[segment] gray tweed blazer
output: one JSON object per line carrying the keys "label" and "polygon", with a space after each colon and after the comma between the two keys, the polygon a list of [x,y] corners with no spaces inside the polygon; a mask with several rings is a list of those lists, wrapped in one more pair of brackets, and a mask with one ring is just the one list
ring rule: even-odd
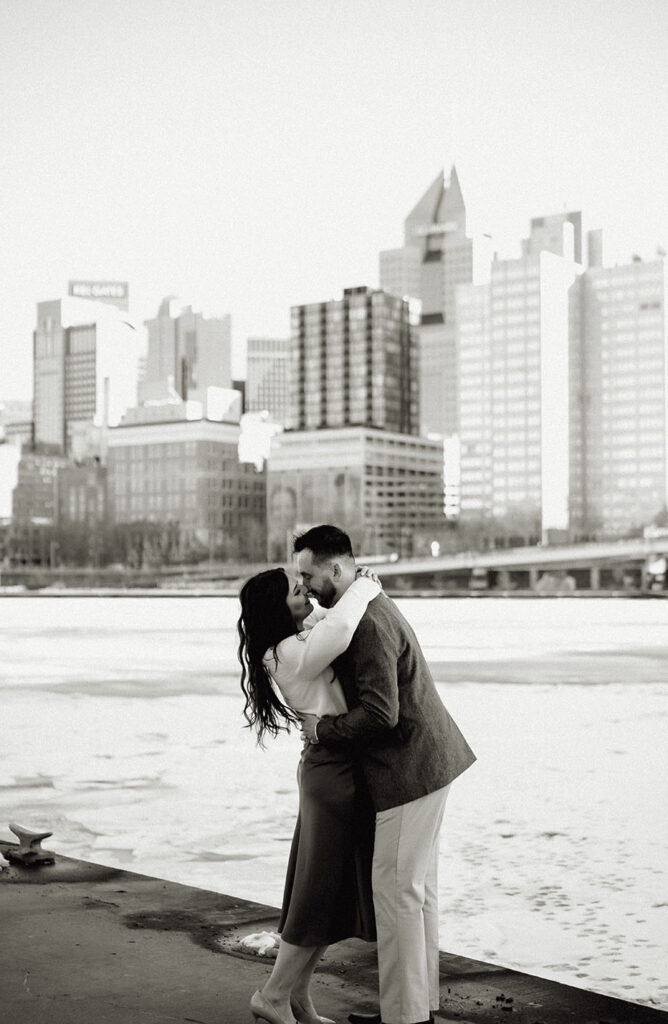
{"label": "gray tweed blazer", "polygon": [[348,714],[320,719],[317,729],[318,739],[325,747],[352,743],[359,757],[375,811],[381,811],[417,799],[449,784],[475,761],[475,755],[440,699],[425,659],[412,629],[391,600],[382,593],[371,601],[346,652],[336,659],[334,667],[345,693],[349,708]]}

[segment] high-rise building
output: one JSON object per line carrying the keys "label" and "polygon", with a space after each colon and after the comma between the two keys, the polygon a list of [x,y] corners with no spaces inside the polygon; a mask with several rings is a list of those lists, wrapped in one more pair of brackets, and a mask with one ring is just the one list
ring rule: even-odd
{"label": "high-rise building", "polygon": [[293,307],[291,313],[292,366],[290,408],[286,426],[290,429],[303,430],[360,425],[409,434],[418,433],[418,371],[416,338],[410,324],[408,302],[383,291],[358,287],[345,289],[342,299]]}
{"label": "high-rise building", "polygon": [[582,263],[582,216],[579,210],[570,212],[532,218],[530,225],[530,236],[522,242],[522,252],[524,256],[539,255],[543,250],[566,258],[573,262]]}
{"label": "high-rise building", "polygon": [[452,436],[458,432],[456,294],[459,284],[482,283],[488,280],[491,257],[491,241],[488,236],[469,237],[467,233],[466,210],[455,166],[446,182],[442,170],[405,220],[403,248],[380,252],[380,285],[393,294],[419,300],[421,310],[419,332],[420,364],[420,431],[425,435]]}
{"label": "high-rise building", "polygon": [[268,559],[273,560],[290,560],[294,535],[319,522],[330,522],[340,526],[350,535],[355,551],[361,556],[395,553],[401,556],[411,555],[414,533],[435,524],[441,529],[444,521],[443,472],[443,443],[414,436],[364,427],[347,426],[334,429],[285,432],[272,438],[267,478]]}
{"label": "high-rise building", "polygon": [[150,400],[163,397],[170,383],[184,400],[192,399],[202,401],[208,387],[230,388],[232,383],[231,368],[231,319],[229,315],[221,317],[209,317],[193,311],[191,306],[182,307],[174,297],[167,297],[162,302],[155,317],[145,322],[148,332],[148,346],[140,393],[141,400]]}
{"label": "high-rise building", "polygon": [[247,372],[245,394],[245,412],[258,412],[267,411],[273,421],[285,424],[289,414],[290,405],[291,355],[291,340],[280,338],[250,337],[247,343]]}
{"label": "high-rise building", "polygon": [[573,454],[577,501],[575,512],[577,527],[587,535],[615,536],[650,524],[668,505],[668,380],[667,279],[665,258],[645,262],[636,260],[624,266],[589,268],[580,281],[580,345],[573,399],[579,419]]}
{"label": "high-rise building", "polygon": [[518,541],[562,534],[570,529],[571,441],[571,381],[573,372],[571,346],[573,310],[577,305],[576,281],[583,268],[572,260],[544,251],[515,260],[499,260],[492,264],[490,285],[461,287],[458,292],[459,373],[461,465],[461,516],[485,520]]}
{"label": "high-rise building", "polygon": [[139,347],[137,332],[124,313],[113,305],[74,297],[39,302],[37,309],[37,325],[34,334],[34,439],[36,444],[54,446],[61,451],[70,451],[73,425],[85,422],[101,427],[118,423],[127,408],[135,404],[137,395],[137,359]]}

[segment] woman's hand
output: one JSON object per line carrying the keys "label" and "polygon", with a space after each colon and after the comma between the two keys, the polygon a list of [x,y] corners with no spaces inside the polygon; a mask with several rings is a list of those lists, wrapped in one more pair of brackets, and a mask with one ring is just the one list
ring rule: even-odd
{"label": "woman's hand", "polygon": [[378,576],[369,566],[363,565],[356,566],[356,578],[363,577],[370,578],[382,588],[382,584]]}

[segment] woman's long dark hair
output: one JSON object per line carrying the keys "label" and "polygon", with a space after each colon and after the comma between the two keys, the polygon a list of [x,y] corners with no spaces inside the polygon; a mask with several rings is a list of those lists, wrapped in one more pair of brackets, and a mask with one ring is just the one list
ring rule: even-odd
{"label": "woman's long dark hair", "polygon": [[238,655],[242,670],[241,688],[245,698],[244,714],[249,727],[256,729],[258,742],[262,746],[265,731],[275,737],[281,729],[289,730],[290,724],[299,722],[299,717],[282,702],[272,683],[270,674],[263,660],[267,651],[271,650],[277,663],[276,647],[281,640],[297,633],[295,621],[286,604],[289,587],[289,580],[284,570],[279,568],[264,571],[249,579],[240,590],[241,614],[237,624],[240,640]]}

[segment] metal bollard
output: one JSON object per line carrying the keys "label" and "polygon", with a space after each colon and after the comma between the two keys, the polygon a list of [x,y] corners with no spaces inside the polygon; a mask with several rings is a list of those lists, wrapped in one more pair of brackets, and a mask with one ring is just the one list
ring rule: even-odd
{"label": "metal bollard", "polygon": [[18,848],[10,847],[4,851],[5,858],[11,863],[16,863],[25,866],[31,866],[55,863],[55,853],[42,849],[41,844],[42,840],[52,836],[53,832],[34,832],[14,823],[10,823],[9,828],[17,837],[19,841]]}

